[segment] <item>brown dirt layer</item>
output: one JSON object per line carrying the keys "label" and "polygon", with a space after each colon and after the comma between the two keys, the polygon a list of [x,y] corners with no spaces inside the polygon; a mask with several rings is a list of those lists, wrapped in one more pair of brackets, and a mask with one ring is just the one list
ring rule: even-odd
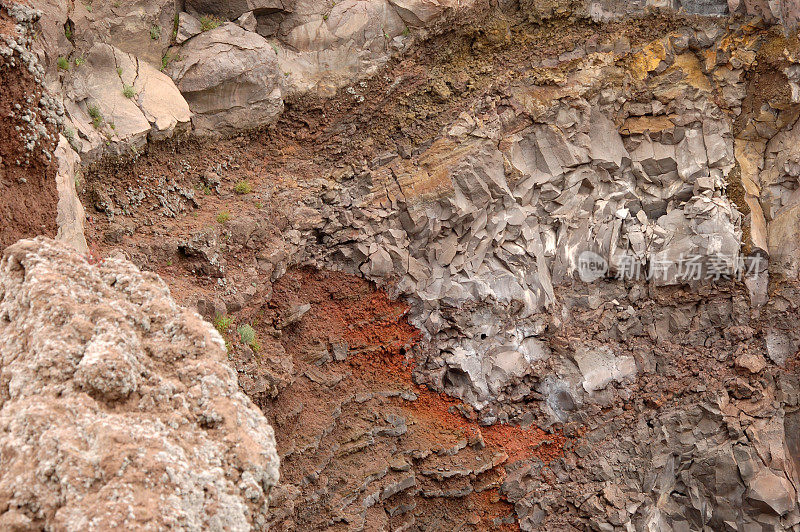
{"label": "brown dirt layer", "polygon": [[[6,59],[0,59],[0,250],[21,238],[43,234],[53,236],[56,231],[56,208],[58,200],[55,177],[56,171],[55,163],[44,156],[43,148],[51,153],[55,147],[49,139],[50,146],[39,143],[31,150],[26,149],[26,140],[20,132],[26,130],[22,117],[27,109],[16,109],[14,104],[39,103],[43,91],[19,58],[12,65]],[[15,31],[15,25],[5,9],[0,7],[0,34],[9,34]],[[50,137],[54,139],[54,128],[48,125]]]}

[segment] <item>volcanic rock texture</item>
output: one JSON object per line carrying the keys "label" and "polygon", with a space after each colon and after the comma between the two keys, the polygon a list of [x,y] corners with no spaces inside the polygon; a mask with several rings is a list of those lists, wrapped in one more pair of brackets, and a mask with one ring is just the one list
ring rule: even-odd
{"label": "volcanic rock texture", "polygon": [[223,340],[196,312],[176,306],[165,284],[152,273],[143,273],[124,259],[110,258],[93,265],[63,246],[42,238],[22,241],[7,248],[0,262],[0,530],[248,530],[265,525],[269,492],[278,480],[278,461],[272,429],[262,414],[239,389],[235,372],[227,365]]}
{"label": "volcanic rock texture", "polygon": [[[195,308],[222,334],[241,388],[273,423],[282,479],[274,489],[274,456],[236,458],[234,410],[213,406],[229,395],[253,418],[222,365],[205,371],[225,383],[223,394],[194,392],[181,365],[209,353],[223,364],[220,337],[170,302],[163,287],[134,322],[114,321],[117,345],[103,336],[106,319],[86,318],[93,324],[82,357],[37,347],[40,335],[15,350],[54,360],[31,379],[75,373],[60,386],[110,416],[138,407],[144,419],[166,415],[165,442],[187,427],[186,464],[173,482],[200,487],[193,474],[209,475],[208,503],[181,500],[188,520],[210,528],[223,513],[242,525],[279,530],[798,530],[800,292],[798,288],[800,41],[791,32],[799,17],[796,2],[696,0],[499,1],[402,0],[187,2],[178,13],[169,1],[149,0],[118,6],[42,2],[40,51],[51,89],[62,96],[72,136],[61,144],[67,176],[84,164],[82,193],[93,260],[122,253],[140,268],[160,274],[178,303]],[[72,255],[75,268],[101,273],[110,296],[130,287],[131,265],[114,258],[91,267]],[[608,263],[608,270],[591,284],[577,280],[578,257],[587,250]],[[173,406],[152,393],[152,376],[168,377],[185,400]],[[58,306],[83,274],[52,281],[70,289],[45,293],[35,304]],[[7,504],[8,519],[48,522],[31,504]],[[67,503],[94,485],[47,482]],[[173,320],[188,320],[207,347],[180,347],[188,337]],[[711,278],[688,280],[679,273],[691,257]],[[23,243],[8,257],[35,256],[50,245]],[[664,264],[651,279],[618,279],[628,266],[645,274]],[[53,475],[51,471],[9,487],[22,493]],[[43,337],[71,339],[71,320],[58,318],[62,333]],[[10,380],[7,393],[30,389],[25,379]],[[189,447],[218,446],[220,453],[189,454]],[[69,60],[67,71],[51,64],[60,54]],[[26,336],[10,332],[3,341],[14,345]],[[176,335],[169,347],[150,337]],[[151,519],[175,515],[168,505]],[[208,137],[248,129],[230,139]]]}

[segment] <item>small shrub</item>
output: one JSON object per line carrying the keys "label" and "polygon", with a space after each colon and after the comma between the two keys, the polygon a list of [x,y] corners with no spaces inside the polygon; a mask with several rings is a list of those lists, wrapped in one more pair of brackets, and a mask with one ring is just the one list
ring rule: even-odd
{"label": "small shrub", "polygon": [[70,41],[72,41],[73,34],[73,30],[69,24],[65,24],[65,37]]}
{"label": "small shrub", "polygon": [[205,32],[214,29],[218,27],[222,24],[222,20],[217,17],[213,15],[203,15],[200,19],[201,27],[201,31]]}
{"label": "small shrub", "polygon": [[150,30],[150,38],[153,40],[159,40],[161,36],[161,27],[157,25],[153,25]]}
{"label": "small shrub", "polygon": [[259,350],[259,344],[257,343],[255,330],[249,324],[245,324],[238,327],[237,331],[239,334],[242,343],[251,347],[255,353]]}
{"label": "small shrub", "polygon": [[231,216],[230,212],[226,211],[223,211],[218,214],[216,219],[218,223],[223,224],[227,223],[230,220]]}
{"label": "small shrub", "polygon": [[65,71],[70,69],[70,64],[68,60],[64,57],[59,57],[57,60],[57,64],[58,68]]}
{"label": "small shrub", "polygon": [[408,36],[410,33],[410,29],[407,27],[409,26],[405,26],[402,32],[403,37],[404,36]]}
{"label": "small shrub", "polygon": [[133,86],[124,83],[123,88],[123,95],[127,98],[133,98],[136,94],[136,92]]}
{"label": "small shrub", "polygon": [[252,189],[251,185],[246,181],[239,181],[234,187],[233,192],[240,195],[245,195],[251,193]]}
{"label": "small shrub", "polygon": [[64,129],[63,133],[65,137],[69,141],[73,141],[75,137],[75,131],[71,128],[68,127]]}
{"label": "small shrub", "polygon": [[85,62],[85,58],[84,60],[83,56],[80,56],[76,58],[74,62],[75,66],[78,67],[84,64]]}
{"label": "small shrub", "polygon": [[228,331],[233,322],[233,318],[223,315],[217,315],[214,319],[213,323],[215,328],[221,335],[225,335]]}
{"label": "small shrub", "polygon": [[103,121],[102,114],[97,106],[90,106],[88,109],[89,116],[92,118],[92,124],[96,129],[100,127]]}
{"label": "small shrub", "polygon": [[123,73],[123,69],[121,67],[117,67],[116,71],[118,75],[119,76],[121,77]]}

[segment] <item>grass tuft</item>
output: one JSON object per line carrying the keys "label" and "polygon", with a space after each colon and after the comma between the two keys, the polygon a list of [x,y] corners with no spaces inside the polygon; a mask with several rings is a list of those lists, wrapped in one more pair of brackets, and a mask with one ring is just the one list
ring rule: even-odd
{"label": "grass tuft", "polygon": [[201,27],[201,31],[205,32],[214,29],[218,27],[222,24],[222,20],[214,15],[203,15],[200,19]]}
{"label": "grass tuft", "polygon": [[248,194],[252,192],[252,187],[248,181],[241,181],[236,183],[233,190],[235,194],[244,195]]}

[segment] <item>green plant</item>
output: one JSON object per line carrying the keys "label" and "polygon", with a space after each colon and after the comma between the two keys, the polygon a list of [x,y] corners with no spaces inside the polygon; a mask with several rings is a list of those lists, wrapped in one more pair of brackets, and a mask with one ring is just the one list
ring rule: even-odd
{"label": "green plant", "polygon": [[214,29],[218,27],[222,24],[222,20],[217,17],[213,15],[203,15],[200,19],[201,27],[201,31],[205,32]]}
{"label": "green plant", "polygon": [[223,211],[218,214],[216,219],[218,223],[223,224],[227,223],[230,220],[231,216],[230,212],[226,211]]}
{"label": "green plant", "polygon": [[165,53],[162,57],[162,63],[161,72],[165,71],[167,67],[171,62],[175,60],[179,60],[179,59],[178,55],[171,55],[167,53]]}
{"label": "green plant", "polygon": [[407,27],[409,26],[405,26],[402,32],[403,37],[404,36],[408,36],[410,33],[410,29]]}
{"label": "green plant", "polygon": [[233,190],[235,194],[244,195],[248,194],[252,192],[252,188],[249,182],[245,181],[241,181],[236,183]]}
{"label": "green plant", "polygon": [[88,109],[89,116],[92,118],[92,124],[96,129],[100,127],[103,121],[102,114],[97,106],[90,106]]}
{"label": "green plant", "polygon": [[150,38],[153,40],[159,40],[161,36],[161,27],[157,25],[153,25],[150,30]]}
{"label": "green plant", "polygon": [[249,346],[256,352],[259,350],[259,344],[257,343],[255,330],[248,324],[243,324],[236,329],[239,334],[241,342]]}
{"label": "green plant", "polygon": [[73,32],[71,27],[69,24],[65,24],[65,37],[69,40],[71,41],[73,36]]}
{"label": "green plant", "polygon": [[205,196],[206,195],[211,195],[212,193],[212,189],[207,185],[203,185],[201,189]]}
{"label": "green plant", "polygon": [[57,65],[59,69],[64,70],[69,70],[70,66],[69,62],[66,58],[62,56],[63,57],[58,57],[57,61]]}
{"label": "green plant", "polygon": [[74,140],[75,136],[75,132],[72,128],[66,127],[63,132],[64,135],[67,140],[70,141]]}
{"label": "green plant", "polygon": [[225,335],[228,331],[233,322],[233,318],[223,315],[217,315],[213,321],[214,326],[221,335]]}
{"label": "green plant", "polygon": [[75,58],[74,63],[77,68],[85,63],[85,60],[83,56],[79,56]]}
{"label": "green plant", "polygon": [[88,2],[85,6],[86,10],[91,13],[93,8],[92,9],[92,5],[89,3]]}
{"label": "green plant", "polygon": [[133,98],[136,94],[135,88],[132,86],[127,84],[123,84],[123,95],[127,98]]}
{"label": "green plant", "polygon": [[123,73],[123,69],[121,67],[117,67],[116,71],[118,75],[119,76],[121,77]]}

